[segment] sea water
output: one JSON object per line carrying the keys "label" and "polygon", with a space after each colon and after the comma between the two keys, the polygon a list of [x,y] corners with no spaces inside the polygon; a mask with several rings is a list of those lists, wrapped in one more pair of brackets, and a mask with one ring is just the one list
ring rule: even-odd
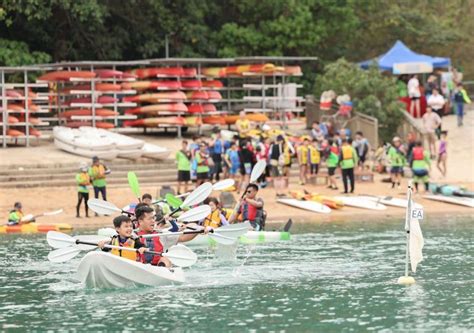
{"label": "sea water", "polygon": [[266,244],[238,246],[236,260],[214,255],[217,249],[195,248],[199,258],[198,264],[186,270],[187,282],[182,285],[155,288],[151,287],[111,290],[86,289],[75,279],[75,271],[82,254],[69,262],[61,264],[49,263],[46,257],[49,251],[45,235],[0,235],[0,331],[108,331],[237,332],[291,332],[400,331],[446,331],[457,332],[474,330],[474,219],[470,217],[426,218],[421,224],[425,239],[424,258],[415,275],[417,283],[409,287],[397,285],[395,280],[404,273],[405,235],[401,220],[358,222],[295,223],[292,240]]}

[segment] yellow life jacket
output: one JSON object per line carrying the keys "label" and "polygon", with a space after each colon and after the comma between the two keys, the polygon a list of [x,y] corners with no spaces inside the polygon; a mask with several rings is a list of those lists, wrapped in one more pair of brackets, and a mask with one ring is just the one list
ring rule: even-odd
{"label": "yellow life jacket", "polygon": [[298,152],[299,162],[302,164],[307,164],[308,162],[308,147],[303,145],[302,145],[298,147]]}
{"label": "yellow life jacket", "polygon": [[313,146],[309,146],[310,156],[310,163],[313,164],[319,164],[320,162],[320,154],[319,150],[315,147]]}
{"label": "yellow life jacket", "polygon": [[80,174],[79,172],[79,185],[90,185],[90,178],[89,174],[85,172],[81,172]]}
{"label": "yellow life jacket", "polygon": [[220,211],[223,216],[225,216],[225,217],[228,221],[231,216],[233,212],[233,209],[224,208],[223,207]]}
{"label": "yellow life jacket", "polygon": [[246,131],[250,129],[250,121],[247,119],[238,119],[237,122],[239,126],[241,131]]}
{"label": "yellow life jacket", "polygon": [[117,249],[112,249],[111,252],[112,254],[128,259],[135,261],[137,261],[137,254],[135,250],[135,241],[131,238],[128,238],[126,242],[124,243],[120,243],[119,238],[120,237],[116,236],[111,239],[111,241],[110,245],[125,247],[131,248],[134,249],[134,251],[121,250]]}
{"label": "yellow life jacket", "polygon": [[208,226],[213,228],[217,228],[221,226],[222,224],[222,222],[220,216],[221,213],[218,208],[209,215],[205,218],[204,222],[204,226],[206,227]]}
{"label": "yellow life jacket", "polygon": [[105,167],[101,164],[97,165],[99,166],[92,166],[92,175],[94,179],[101,179],[105,178]]}
{"label": "yellow life jacket", "polygon": [[342,147],[342,156],[343,160],[348,160],[353,158],[353,150],[351,146],[349,145],[345,145],[343,146]]}
{"label": "yellow life jacket", "polygon": [[284,149],[283,156],[284,154],[284,161],[285,165],[287,165],[291,164],[291,154],[290,150],[287,145]]}

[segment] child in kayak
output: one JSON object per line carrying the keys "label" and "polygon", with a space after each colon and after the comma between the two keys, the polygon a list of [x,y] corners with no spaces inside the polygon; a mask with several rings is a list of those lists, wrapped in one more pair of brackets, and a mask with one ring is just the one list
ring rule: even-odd
{"label": "child in kayak", "polygon": [[[144,244],[142,244],[138,238],[132,236],[133,229],[133,225],[129,216],[121,215],[115,218],[114,218],[113,222],[117,235],[113,236],[110,241],[100,241],[97,246],[103,251],[110,252],[115,255],[128,259],[135,261],[138,259],[137,253],[143,255],[147,249]],[[111,245],[130,248],[137,250],[133,251],[114,249],[106,248],[104,247],[106,244]]]}
{"label": "child in kayak", "polygon": [[[9,213],[8,221],[7,225],[15,225],[22,224],[24,215],[22,211],[22,206],[21,202],[16,202],[13,209]],[[34,220],[30,220],[27,222],[34,222]]]}
{"label": "child in kayak", "polygon": [[226,217],[221,211],[219,208],[219,201],[214,197],[209,197],[204,203],[209,205],[211,208],[211,214],[206,217],[200,224],[206,227],[217,228],[229,224]]}

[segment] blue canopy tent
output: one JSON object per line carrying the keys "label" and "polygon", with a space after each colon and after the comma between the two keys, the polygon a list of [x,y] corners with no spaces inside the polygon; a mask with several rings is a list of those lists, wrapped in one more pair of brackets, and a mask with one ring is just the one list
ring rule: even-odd
{"label": "blue canopy tent", "polygon": [[370,66],[376,63],[381,70],[391,71],[394,74],[406,74],[425,73],[429,73],[433,71],[433,68],[444,68],[449,67],[451,63],[450,58],[434,57],[416,53],[409,49],[402,41],[398,40],[388,52],[376,58],[359,63],[362,68],[366,69]]}

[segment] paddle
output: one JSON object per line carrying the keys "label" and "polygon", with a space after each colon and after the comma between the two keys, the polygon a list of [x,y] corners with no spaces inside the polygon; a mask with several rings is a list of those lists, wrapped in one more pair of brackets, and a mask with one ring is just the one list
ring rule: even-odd
{"label": "paddle", "polygon": [[[47,238],[49,244],[60,245],[61,247],[56,250],[52,251],[48,254],[48,259],[52,262],[64,262],[73,258],[84,249],[75,245],[81,244],[96,247],[99,245],[97,243],[81,241],[66,234],[56,232],[52,235],[48,231]],[[176,245],[178,246],[173,246],[166,252],[145,251],[149,253],[166,257],[175,265],[182,267],[188,267],[193,265],[197,260],[197,255],[192,251],[183,245]],[[110,245],[106,244],[104,247],[112,249],[116,249],[129,251],[138,252],[138,249]]]}
{"label": "paddle", "polygon": [[[244,223],[234,224],[221,227],[210,231],[208,234],[209,237],[214,240],[218,243],[225,245],[231,245],[235,243],[239,237],[245,234],[249,229],[250,225],[249,221]],[[192,231],[171,232],[143,235],[139,237],[150,238],[172,235],[191,234],[199,234],[204,233],[204,230],[190,230]]]}
{"label": "paddle", "polygon": [[91,198],[93,199],[89,199],[87,203],[89,208],[96,213],[103,215],[110,215],[114,213],[123,213],[128,215],[129,216],[133,216],[134,214],[123,210],[117,207],[117,206],[110,202],[99,199]]}
{"label": "paddle", "polygon": [[[235,184],[235,180],[233,179],[224,179],[226,180],[219,181],[212,185],[212,190],[215,191],[221,191],[226,189],[229,188]],[[186,193],[176,196],[176,198],[179,198],[188,196],[191,192],[187,192],[189,193]]]}
{"label": "paddle", "polygon": [[182,205],[183,201],[180,199],[176,197],[170,193],[168,193],[165,195],[165,199],[168,204],[174,209]]}
{"label": "paddle", "polygon": [[247,186],[240,199],[235,206],[232,215],[229,217],[229,221],[232,223],[235,219],[238,213],[241,203],[242,200],[246,194],[247,191],[250,184],[250,183],[254,183],[262,174],[265,170],[266,166],[266,161],[262,160],[259,160],[255,165],[252,170],[249,183]]}
{"label": "paddle", "polygon": [[140,203],[141,201],[141,197],[139,184],[137,176],[135,173],[136,172],[129,171],[127,175],[129,185],[133,193],[138,200]]}
{"label": "paddle", "polygon": [[44,216],[50,216],[57,215],[63,212],[63,209],[59,209],[54,211],[48,212],[46,212],[36,215],[29,214],[24,216],[21,220],[21,222],[26,223],[24,222],[29,222],[36,219],[36,218]]}

